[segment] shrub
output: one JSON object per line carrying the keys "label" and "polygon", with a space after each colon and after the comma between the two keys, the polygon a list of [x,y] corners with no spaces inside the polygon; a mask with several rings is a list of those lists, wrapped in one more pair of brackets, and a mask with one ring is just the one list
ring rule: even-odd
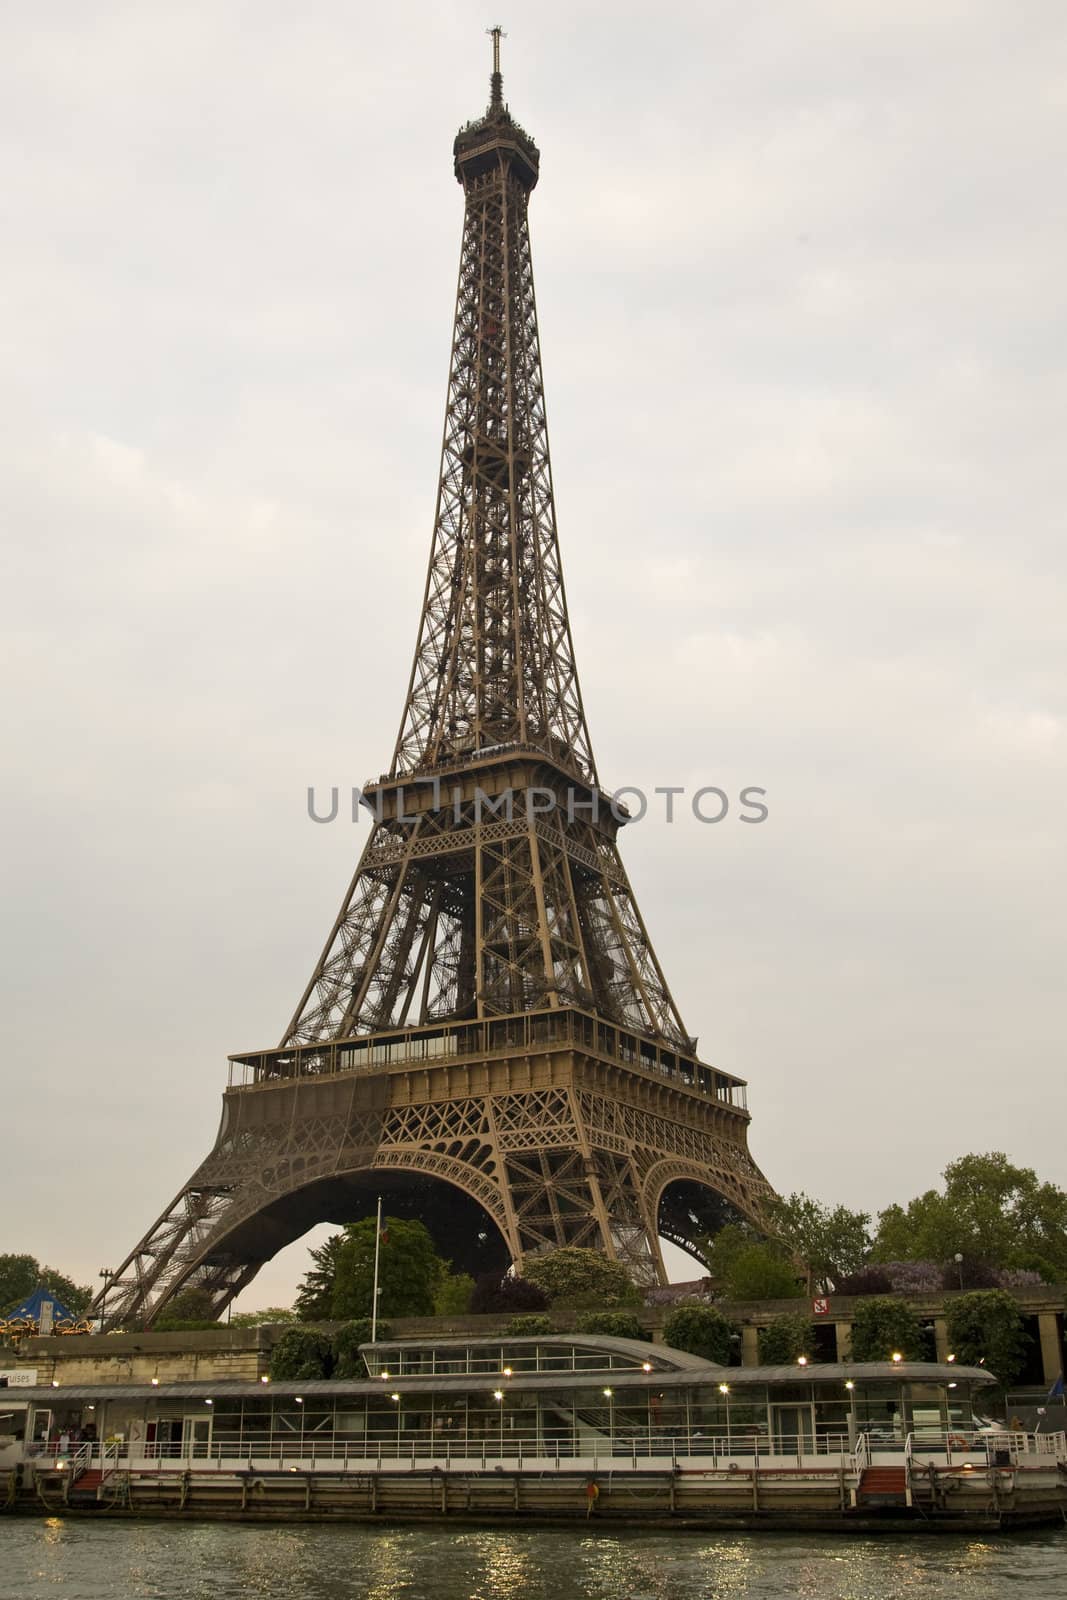
{"label": "shrub", "polygon": [[183,1331],[217,1331],[220,1325],[216,1319],[186,1319],[162,1317],[151,1325],[151,1331],[156,1332]]}
{"label": "shrub", "polygon": [[530,1313],[512,1317],[507,1326],[506,1331],[508,1335],[530,1336],[551,1334],[554,1330],[551,1318],[543,1313]]}
{"label": "shrub", "polygon": [[480,1314],[498,1312],[544,1311],[548,1304],[548,1297],[542,1288],[525,1277],[498,1273],[488,1273],[478,1278],[470,1297],[469,1306],[471,1313]]}
{"label": "shrub", "polygon": [[969,1290],[994,1289],[1000,1287],[1000,1275],[995,1266],[984,1257],[964,1254],[963,1262],[947,1261],[942,1265],[940,1287],[946,1290],[959,1290],[961,1286]]}
{"label": "shrub", "polygon": [[963,1294],[951,1301],[946,1308],[946,1319],[950,1343],[958,1360],[967,1365],[983,1364],[996,1377],[1002,1389],[1013,1382],[1022,1368],[1029,1339],[1024,1330],[1020,1308],[1012,1295],[1001,1289]]}
{"label": "shrub", "polygon": [[848,1296],[882,1295],[892,1292],[892,1284],[887,1267],[879,1265],[867,1265],[855,1272],[844,1276],[834,1282],[835,1293]]}
{"label": "shrub", "polygon": [[581,1333],[605,1335],[620,1338],[648,1342],[648,1337],[639,1320],[633,1313],[621,1311],[587,1312],[577,1319],[577,1331]]}
{"label": "shrub", "polygon": [[[367,1376],[365,1364],[358,1347],[371,1341],[371,1323],[369,1318],[360,1318],[348,1323],[334,1334],[332,1342],[332,1376],[345,1379],[356,1378],[361,1379]],[[380,1320],[376,1331],[378,1340],[388,1340],[391,1336],[391,1328]]]}
{"label": "shrub", "polygon": [[441,1275],[434,1290],[433,1309],[436,1316],[463,1315],[468,1311],[475,1284],[473,1277],[466,1273],[454,1274],[446,1270]]}
{"label": "shrub", "polygon": [[727,1365],[730,1359],[733,1329],[725,1317],[715,1307],[698,1305],[684,1305],[679,1307],[666,1318],[663,1331],[664,1342],[667,1346],[693,1354],[720,1365]]}
{"label": "shrub", "polygon": [[890,1289],[893,1294],[914,1295],[939,1292],[941,1287],[941,1270],[934,1261],[917,1260],[886,1263],[884,1268],[890,1280]]}
{"label": "shrub", "polygon": [[641,1297],[624,1266],[599,1251],[574,1247],[565,1247],[548,1253],[531,1257],[525,1263],[526,1278],[541,1287],[553,1305],[564,1305],[578,1309],[603,1310],[640,1305]]}
{"label": "shrub", "polygon": [[916,1314],[903,1300],[891,1296],[867,1299],[857,1310],[853,1320],[851,1346],[852,1358],[857,1361],[888,1361],[897,1350],[910,1360],[924,1360],[926,1355],[922,1329]]}
{"label": "shrub", "polygon": [[1005,1289],[1033,1287],[1042,1285],[1045,1281],[1037,1270],[1023,1268],[1005,1268],[998,1271],[998,1287]]}
{"label": "shrub", "polygon": [[812,1360],[814,1345],[813,1328],[807,1316],[797,1313],[783,1313],[773,1319],[769,1325],[759,1331],[758,1344],[760,1363],[767,1365],[784,1365],[795,1362],[801,1354]]}
{"label": "shrub", "polygon": [[798,1298],[804,1294],[803,1284],[798,1280],[797,1269],[774,1244],[754,1243],[735,1254],[722,1281],[728,1298],[735,1301]]}
{"label": "shrub", "polygon": [[330,1336],[305,1326],[294,1326],[287,1329],[271,1350],[270,1377],[276,1380],[312,1380],[332,1376],[333,1352]]}

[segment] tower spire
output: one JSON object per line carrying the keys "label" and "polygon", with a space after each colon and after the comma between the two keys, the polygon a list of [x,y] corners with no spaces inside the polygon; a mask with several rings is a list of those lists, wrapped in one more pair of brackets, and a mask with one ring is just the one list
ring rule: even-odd
{"label": "tower spire", "polygon": [[493,66],[490,83],[491,87],[490,112],[503,109],[502,82],[502,75],[500,67],[500,41],[505,35],[501,27],[498,25],[486,30],[492,39],[493,59]]}

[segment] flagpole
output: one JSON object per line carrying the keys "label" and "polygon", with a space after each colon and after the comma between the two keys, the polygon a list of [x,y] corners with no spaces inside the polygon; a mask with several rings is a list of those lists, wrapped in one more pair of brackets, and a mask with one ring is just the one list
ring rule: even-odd
{"label": "flagpole", "polygon": [[379,1264],[381,1237],[382,1207],[381,1195],[377,1202],[373,1289],[372,1294],[371,1339],[373,1345],[376,1341],[378,1306],[379,1280]]}

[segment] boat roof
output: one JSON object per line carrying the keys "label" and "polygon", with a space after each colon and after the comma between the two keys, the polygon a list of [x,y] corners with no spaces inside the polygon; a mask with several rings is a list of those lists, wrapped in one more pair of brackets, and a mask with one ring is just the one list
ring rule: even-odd
{"label": "boat roof", "polygon": [[[835,1363],[763,1367],[720,1367],[698,1362],[701,1372],[688,1367],[673,1372],[612,1369],[516,1373],[505,1381],[510,1391],[546,1391],[586,1386],[607,1377],[614,1388],[665,1390],[691,1387],[696,1380],[711,1383],[728,1382],[732,1394],[748,1389],[802,1384],[843,1387],[848,1380],[862,1386],[892,1381],[934,1384],[965,1382],[986,1387],[997,1380],[985,1369],[946,1364],[909,1362]],[[462,1393],[499,1388],[503,1373],[454,1373],[427,1375],[415,1374],[382,1378],[275,1381],[240,1380],[144,1383],[63,1383],[59,1386],[22,1387],[7,1392],[4,1401],[59,1402],[72,1400],[151,1399],[219,1400],[274,1396],[280,1398],[363,1398],[382,1393],[386,1380],[391,1390],[405,1394]]]}

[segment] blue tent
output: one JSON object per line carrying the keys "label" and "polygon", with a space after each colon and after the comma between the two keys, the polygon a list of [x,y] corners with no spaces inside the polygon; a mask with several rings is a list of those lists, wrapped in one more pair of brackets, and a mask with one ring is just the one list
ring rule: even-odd
{"label": "blue tent", "polygon": [[40,1323],[42,1304],[47,1301],[52,1301],[54,1323],[63,1320],[76,1320],[77,1316],[47,1285],[39,1285],[30,1295],[18,1305],[5,1313],[5,1320],[9,1321],[24,1318]]}

